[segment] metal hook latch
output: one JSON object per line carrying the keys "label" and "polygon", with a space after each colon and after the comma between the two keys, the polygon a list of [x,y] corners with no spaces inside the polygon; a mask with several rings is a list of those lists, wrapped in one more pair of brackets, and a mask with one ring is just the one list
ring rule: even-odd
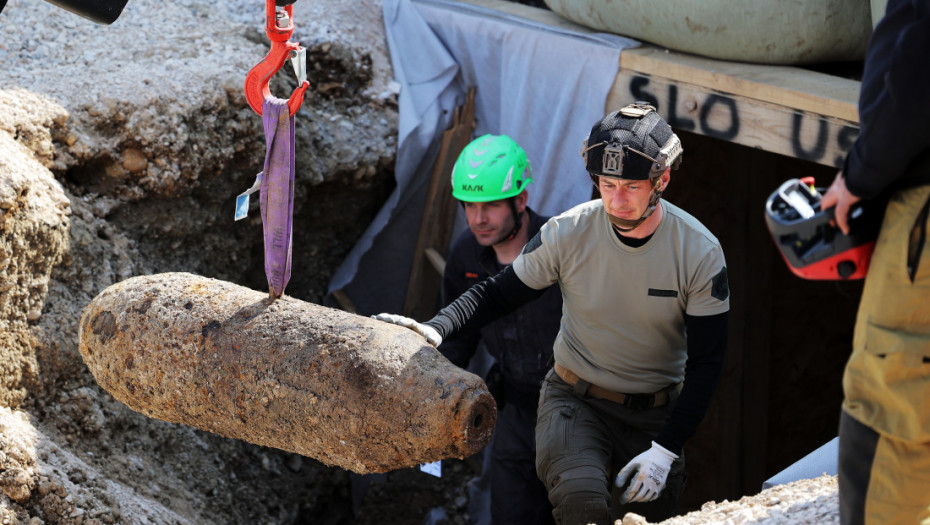
{"label": "metal hook latch", "polygon": [[301,46],[290,53],[289,58],[290,62],[298,81],[298,85],[303,85],[307,80],[306,53],[306,48]]}
{"label": "metal hook latch", "polygon": [[264,99],[273,97],[270,91],[269,84],[271,77],[281,69],[286,61],[290,59],[297,75],[299,84],[288,100],[289,116],[295,115],[302,103],[309,84],[306,73],[306,50],[296,42],[291,42],[290,38],[294,30],[292,4],[276,11],[275,0],[266,0],[266,33],[271,41],[271,49],[264,59],[251,69],[246,76],[244,89],[246,98],[251,108],[261,116]]}

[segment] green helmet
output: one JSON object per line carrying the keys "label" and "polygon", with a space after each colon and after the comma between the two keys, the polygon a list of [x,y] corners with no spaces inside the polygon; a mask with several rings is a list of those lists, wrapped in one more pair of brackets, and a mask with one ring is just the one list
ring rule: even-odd
{"label": "green helmet", "polygon": [[532,180],[530,176],[531,167],[524,151],[514,140],[507,136],[486,134],[474,140],[463,149],[454,166],[452,176],[453,197],[461,201],[470,202],[486,202],[504,199],[519,195]]}

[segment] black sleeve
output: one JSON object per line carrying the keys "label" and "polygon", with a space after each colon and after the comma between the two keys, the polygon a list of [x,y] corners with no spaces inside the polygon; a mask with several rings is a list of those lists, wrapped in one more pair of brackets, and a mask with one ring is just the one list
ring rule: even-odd
{"label": "black sleeve", "polygon": [[[468,282],[465,276],[465,269],[462,263],[468,255],[466,246],[462,243],[461,238],[452,245],[442,279],[441,297],[442,305],[446,306],[468,289]],[[474,355],[481,338],[480,332],[476,329],[458,332],[455,336],[445,338],[438,348],[439,352],[455,365],[461,368],[466,368]]]}
{"label": "black sleeve", "polygon": [[536,290],[523,283],[513,270],[512,266],[508,266],[498,274],[476,284],[425,323],[437,330],[442,338],[452,337],[461,332],[471,330],[477,330],[491,322],[513,311],[520,306],[543,295],[546,289]]}
{"label": "black sleeve", "polygon": [[678,400],[669,417],[665,427],[655,441],[662,446],[672,452],[680,455],[686,441],[693,435],[706,412],[712,398],[722,371],[726,352],[728,329],[728,311],[721,314],[706,316],[685,316],[687,335],[687,360],[683,387]]}
{"label": "black sleeve", "polygon": [[875,29],[869,42],[859,96],[859,135],[849,151],[843,170],[848,190],[854,195],[864,198],[872,198],[899,180],[917,160],[924,157],[930,149],[930,140],[927,133],[927,123],[930,118],[930,99],[927,95],[930,74],[930,4],[924,0],[890,0],[887,4],[887,12]]}
{"label": "black sleeve", "polygon": [[470,361],[477,349],[478,344],[480,341],[480,332],[477,330],[470,330],[444,339],[438,348],[439,352],[451,362],[461,368],[467,368]]}

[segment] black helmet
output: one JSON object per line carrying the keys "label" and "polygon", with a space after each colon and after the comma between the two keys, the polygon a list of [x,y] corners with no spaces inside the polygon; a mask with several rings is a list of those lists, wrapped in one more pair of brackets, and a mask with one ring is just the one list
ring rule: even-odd
{"label": "black helmet", "polygon": [[802,179],[792,179],[784,183],[767,199],[765,217],[767,225],[774,241],[790,270],[799,277],[812,280],[844,280],[861,279],[865,277],[884,214],[885,200],[861,201],[852,207],[849,214],[850,234],[845,234],[830,222],[834,219],[834,208],[821,210],[822,188],[814,188],[814,178],[807,177]]}
{"label": "black helmet", "polygon": [[641,180],[652,179],[662,174],[670,167],[677,169],[681,161],[682,149],[680,141],[665,120],[658,114],[653,106],[641,102],[637,102],[607,115],[593,126],[590,133],[583,144],[581,153],[584,160],[586,169],[592,177],[603,176],[633,180]]}
{"label": "black helmet", "polygon": [[637,227],[653,214],[662,194],[662,181],[660,177],[669,168],[677,169],[681,162],[682,148],[679,140],[670,127],[658,114],[653,106],[638,101],[607,115],[593,126],[588,137],[583,143],[581,153],[587,171],[596,187],[600,176],[631,180],[651,180],[652,189],[648,207],[638,219],[622,219],[607,213],[608,218],[615,228],[622,233],[629,232]]}

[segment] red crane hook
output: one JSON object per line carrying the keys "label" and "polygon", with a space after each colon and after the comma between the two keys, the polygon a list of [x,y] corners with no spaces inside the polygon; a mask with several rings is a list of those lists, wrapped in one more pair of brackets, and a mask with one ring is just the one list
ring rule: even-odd
{"label": "red crane hook", "polygon": [[[269,84],[271,77],[281,69],[288,58],[296,57],[301,63],[301,71],[305,71],[305,49],[296,42],[291,42],[290,38],[294,30],[292,14],[292,5],[287,5],[280,10],[276,10],[275,0],[266,0],[266,21],[265,25],[266,33],[271,42],[271,49],[264,59],[251,69],[246,76],[244,89],[246,98],[251,108],[261,116],[264,99],[273,97],[270,91]],[[309,86],[309,82],[305,77],[305,73],[298,73],[300,85],[295,89],[288,100],[288,105],[290,116],[295,115],[303,101],[306,90]]]}

